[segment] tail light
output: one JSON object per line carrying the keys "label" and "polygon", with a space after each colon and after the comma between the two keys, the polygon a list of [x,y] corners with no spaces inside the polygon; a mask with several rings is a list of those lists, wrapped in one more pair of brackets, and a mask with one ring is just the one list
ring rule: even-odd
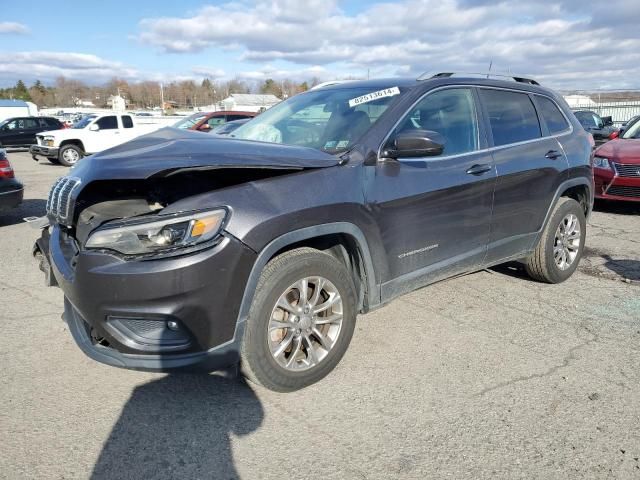
{"label": "tail light", "polygon": [[611,140],[612,140],[619,137],[619,131],[616,130],[611,133],[608,138]]}
{"label": "tail light", "polygon": [[0,178],[14,178],[15,176],[14,171],[8,159],[0,157]]}
{"label": "tail light", "polygon": [[587,136],[588,136],[588,140],[592,149],[595,148],[596,145],[595,142],[593,135],[590,133],[588,133]]}

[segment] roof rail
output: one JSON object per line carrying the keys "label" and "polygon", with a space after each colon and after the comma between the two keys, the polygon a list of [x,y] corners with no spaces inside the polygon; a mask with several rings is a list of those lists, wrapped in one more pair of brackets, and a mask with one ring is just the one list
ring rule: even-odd
{"label": "roof rail", "polygon": [[439,73],[426,72],[418,77],[417,80],[424,80],[436,78],[448,78],[454,76],[480,76],[488,78],[492,77],[503,78],[507,78],[517,82],[533,85],[540,85],[540,83],[534,79],[525,77],[520,75],[506,74],[501,74],[489,72],[437,72]]}

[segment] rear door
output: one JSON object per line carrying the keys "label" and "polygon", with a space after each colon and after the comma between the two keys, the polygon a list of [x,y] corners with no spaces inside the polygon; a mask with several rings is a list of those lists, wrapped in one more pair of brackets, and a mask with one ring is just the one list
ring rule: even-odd
{"label": "rear door", "polygon": [[566,178],[568,165],[560,145],[555,137],[550,135],[547,126],[539,120],[533,97],[529,92],[483,87],[479,91],[493,147],[492,152],[497,174],[490,239],[486,262],[490,264],[517,256],[531,249],[542,226],[559,184]]}
{"label": "rear door", "polygon": [[24,121],[22,135],[20,139],[20,145],[31,145],[36,143],[36,134],[41,131],[40,124],[37,117],[27,117],[22,120]]}
{"label": "rear door", "polygon": [[387,299],[435,280],[473,269],[484,258],[489,237],[495,174],[491,153],[487,151],[483,126],[477,107],[476,96],[473,87],[451,87],[428,93],[408,111],[390,136],[413,129],[431,130],[440,133],[445,139],[445,150],[438,156],[380,161],[376,167],[375,177],[369,188],[368,199],[379,227],[389,263],[389,277],[382,286],[382,297]]}
{"label": "rear door", "polygon": [[132,139],[136,137],[138,133],[134,127],[133,118],[129,115],[120,115],[121,126],[120,133],[121,137],[120,139],[120,143],[123,143]]}

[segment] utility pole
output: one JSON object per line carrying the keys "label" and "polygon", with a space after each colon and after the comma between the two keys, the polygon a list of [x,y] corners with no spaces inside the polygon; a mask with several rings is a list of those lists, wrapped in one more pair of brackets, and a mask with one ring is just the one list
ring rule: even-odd
{"label": "utility pole", "polygon": [[160,86],[161,104],[161,114],[164,115],[164,99],[163,84],[164,83],[160,82]]}

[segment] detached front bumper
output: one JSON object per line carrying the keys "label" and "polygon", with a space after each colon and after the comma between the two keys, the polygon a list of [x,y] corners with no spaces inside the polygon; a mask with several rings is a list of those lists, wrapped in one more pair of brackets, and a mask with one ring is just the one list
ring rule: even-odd
{"label": "detached front bumper", "polygon": [[36,159],[37,156],[42,156],[48,158],[58,158],[59,147],[49,147],[37,145],[31,145],[29,151],[33,158]]}
{"label": "detached front bumper", "polygon": [[138,370],[167,371],[181,369],[214,371],[238,363],[244,322],[238,317],[245,285],[256,256],[254,252],[233,237],[223,236],[216,246],[194,254],[166,259],[127,261],[107,253],[79,251],[73,239],[55,225],[49,232],[45,229],[38,245],[49,262],[53,276],[65,295],[65,319],[76,343],[90,358],[114,366]]}
{"label": "detached front bumper", "polygon": [[[623,201],[636,201],[640,202],[640,173],[634,177],[619,175],[615,169],[594,168],[595,197],[599,199]],[[640,172],[640,164],[638,168]]]}

